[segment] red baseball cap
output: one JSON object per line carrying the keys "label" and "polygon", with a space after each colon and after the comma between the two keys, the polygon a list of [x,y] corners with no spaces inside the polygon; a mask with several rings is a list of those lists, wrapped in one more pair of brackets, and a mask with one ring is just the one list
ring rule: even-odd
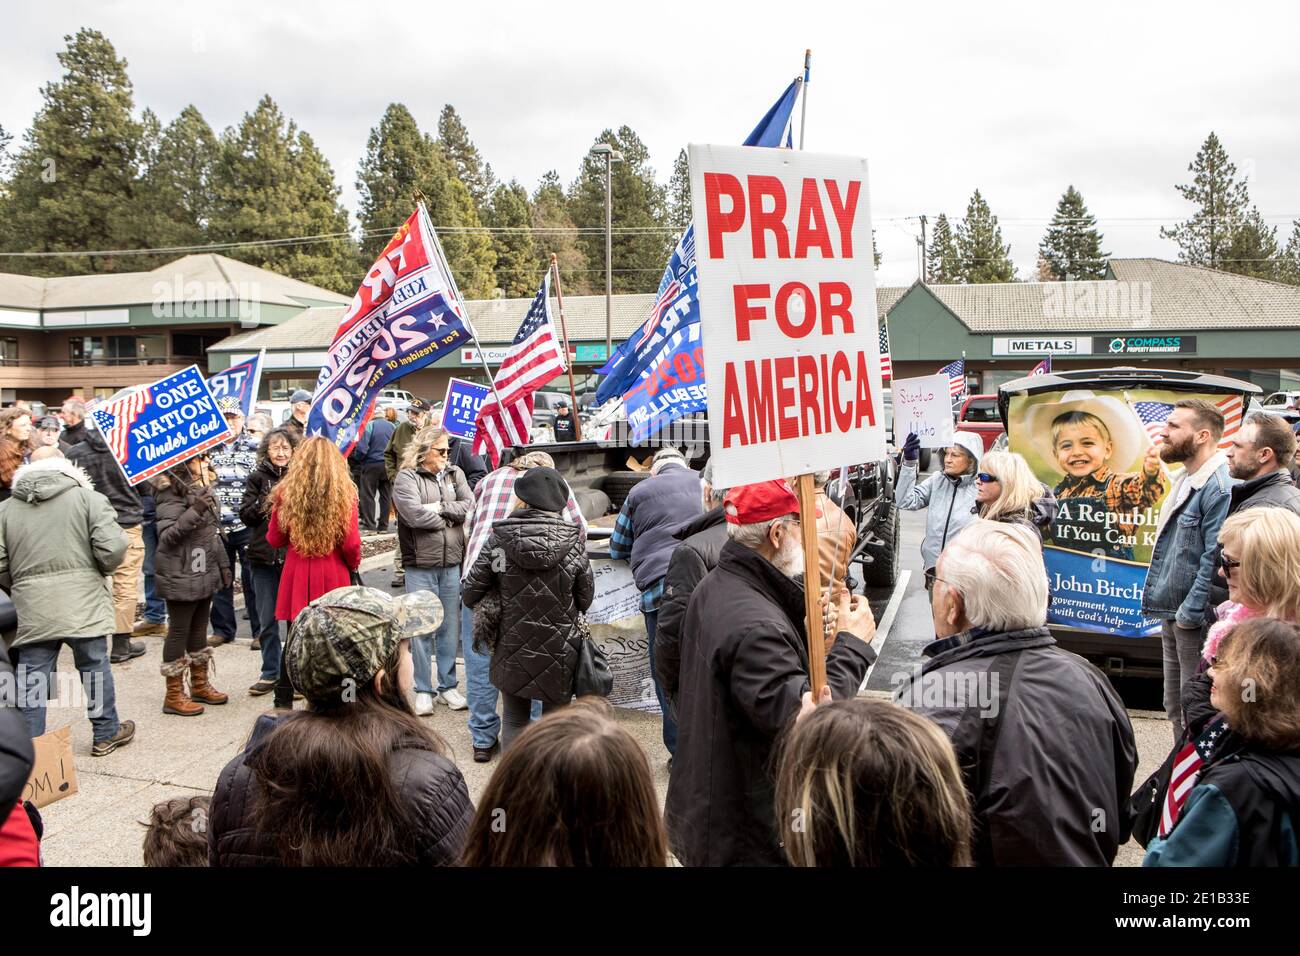
{"label": "red baseball cap", "polygon": [[[724,500],[724,512],[727,522],[735,524],[748,524],[766,521],[792,514],[798,517],[800,510],[799,501],[785,480],[771,480],[764,482],[740,486],[730,489]],[[816,517],[821,517],[821,509],[815,508]]]}

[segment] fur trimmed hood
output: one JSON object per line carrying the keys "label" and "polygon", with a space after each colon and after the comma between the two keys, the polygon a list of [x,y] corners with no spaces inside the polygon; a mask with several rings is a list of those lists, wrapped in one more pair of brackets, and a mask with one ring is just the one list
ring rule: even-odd
{"label": "fur trimmed hood", "polygon": [[95,490],[92,481],[83,469],[62,457],[53,457],[29,463],[17,469],[12,484],[12,497],[30,504],[51,500],[69,489],[79,486],[88,490]]}

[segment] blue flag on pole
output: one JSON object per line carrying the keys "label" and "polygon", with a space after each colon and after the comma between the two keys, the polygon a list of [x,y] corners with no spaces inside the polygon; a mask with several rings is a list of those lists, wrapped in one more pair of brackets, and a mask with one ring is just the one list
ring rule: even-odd
{"label": "blue flag on pole", "polygon": [[[692,224],[681,236],[662,275],[655,302],[642,326],[626,342],[622,343],[598,373],[604,376],[597,389],[596,399],[600,404],[615,396],[623,395],[633,441],[643,441],[664,426],[688,414],[708,409],[699,327],[700,315],[695,289],[697,281],[694,228]],[[742,145],[770,147],[790,146],[793,109],[804,77],[796,78],[760,121]]]}
{"label": "blue flag on pole", "polygon": [[256,397],[265,350],[258,354],[209,377],[208,384],[214,396],[219,399],[229,396],[233,396],[239,399],[243,415],[246,419],[252,412],[252,407]]}

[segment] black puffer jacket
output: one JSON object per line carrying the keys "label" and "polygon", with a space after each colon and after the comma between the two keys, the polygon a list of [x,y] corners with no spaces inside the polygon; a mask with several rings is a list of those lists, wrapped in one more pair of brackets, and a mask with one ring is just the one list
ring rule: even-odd
{"label": "black puffer jacket", "polygon": [[65,452],[68,460],[82,468],[90,478],[94,489],[106,496],[116,512],[119,526],[125,528],[141,525],[144,519],[143,505],[138,486],[132,486],[127,481],[99,431],[88,432],[85,439]]}
{"label": "black puffer jacket", "polygon": [[249,559],[256,564],[275,566],[284,564],[287,548],[275,549],[266,542],[270,508],[269,498],[274,487],[288,470],[288,466],[281,468],[273,464],[269,458],[263,458],[249,475],[246,482],[239,511],[239,519],[250,532],[248,546]]}
{"label": "black puffer jacket", "polygon": [[155,496],[159,542],[155,557],[155,580],[158,593],[164,600],[191,602],[210,597],[227,584],[230,575],[229,559],[219,532],[220,508],[212,486],[195,487],[187,492],[181,491],[171,475],[165,475],[156,482]]}
{"label": "black puffer jacket", "polygon": [[1137,757],[1133,730],[1123,703],[1099,670],[1083,658],[1059,648],[1045,626],[1001,633],[970,631],[927,644],[921,669],[896,689],[896,702],[935,722],[952,741],[971,801],[976,824],[972,853],[977,866],[1110,866],[1129,833],[1128,809]]}
{"label": "black puffer jacket", "polygon": [[[391,753],[387,761],[397,792],[414,807],[423,825],[422,836],[413,847],[419,854],[419,866],[454,866],[460,858],[474,810],[463,776],[451,761],[426,749],[406,748]],[[272,867],[284,865],[271,835],[257,832],[257,802],[263,785],[245,762],[248,755],[264,744],[281,718],[272,714],[259,717],[244,752],[234,757],[221,772],[211,801],[208,837],[210,866],[219,867]]]}
{"label": "black puffer jacket", "polygon": [[[0,702],[0,827],[4,823],[10,811],[15,807],[25,788],[34,760],[34,750],[20,710],[9,701]],[[16,679],[7,654],[0,652],[0,686],[15,687]]]}
{"label": "black puffer jacket", "polygon": [[723,506],[719,506],[685,522],[672,536],[680,542],[673,552],[665,577],[665,588],[656,623],[654,655],[656,674],[672,708],[676,708],[680,672],[681,632],[689,601],[696,587],[716,565],[728,537]]}
{"label": "black puffer jacket", "polygon": [[501,610],[497,638],[490,665],[490,681],[503,692],[555,704],[571,698],[579,640],[578,615],[590,606],[594,596],[594,577],[577,527],[561,515],[525,508],[494,524],[490,536],[462,586],[465,605],[474,608],[491,590],[499,591]]}

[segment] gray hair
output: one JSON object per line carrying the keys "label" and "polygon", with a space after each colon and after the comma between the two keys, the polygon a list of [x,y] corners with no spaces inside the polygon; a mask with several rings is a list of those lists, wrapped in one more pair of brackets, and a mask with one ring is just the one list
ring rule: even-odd
{"label": "gray hair", "polygon": [[252,430],[255,428],[265,432],[270,431],[274,426],[271,416],[264,412],[258,412],[249,416],[246,422],[246,428]]}
{"label": "gray hair", "polygon": [[716,487],[713,483],[713,461],[711,458],[703,467],[701,473],[701,483],[709,486],[710,490],[710,503],[715,507],[722,504],[729,489]]}
{"label": "gray hair", "polygon": [[833,473],[831,470],[818,471],[813,473],[813,483],[818,488],[824,487],[830,479]]}
{"label": "gray hair", "polygon": [[951,540],[939,558],[938,579],[961,593],[967,619],[971,625],[990,631],[1002,632],[1044,626],[1046,619],[1048,597],[1046,569],[1037,533],[1023,524],[976,519]]}
{"label": "gray hair", "polygon": [[730,539],[754,551],[758,551],[762,548],[770,546],[770,530],[774,524],[793,519],[793,515],[786,515],[764,521],[744,524],[727,523],[727,532]]}
{"label": "gray hair", "polygon": [[82,419],[86,418],[86,406],[84,402],[74,399],[69,399],[62,404],[61,411],[64,415],[73,414]]}
{"label": "gray hair", "polygon": [[449,432],[437,425],[429,425],[420,429],[407,446],[403,455],[400,470],[412,469],[421,467],[428,456],[434,444],[444,437],[449,437]]}
{"label": "gray hair", "polygon": [[685,466],[686,462],[684,455],[677,449],[673,447],[665,447],[656,452],[652,459],[651,475],[657,475],[669,464],[679,464]]}

